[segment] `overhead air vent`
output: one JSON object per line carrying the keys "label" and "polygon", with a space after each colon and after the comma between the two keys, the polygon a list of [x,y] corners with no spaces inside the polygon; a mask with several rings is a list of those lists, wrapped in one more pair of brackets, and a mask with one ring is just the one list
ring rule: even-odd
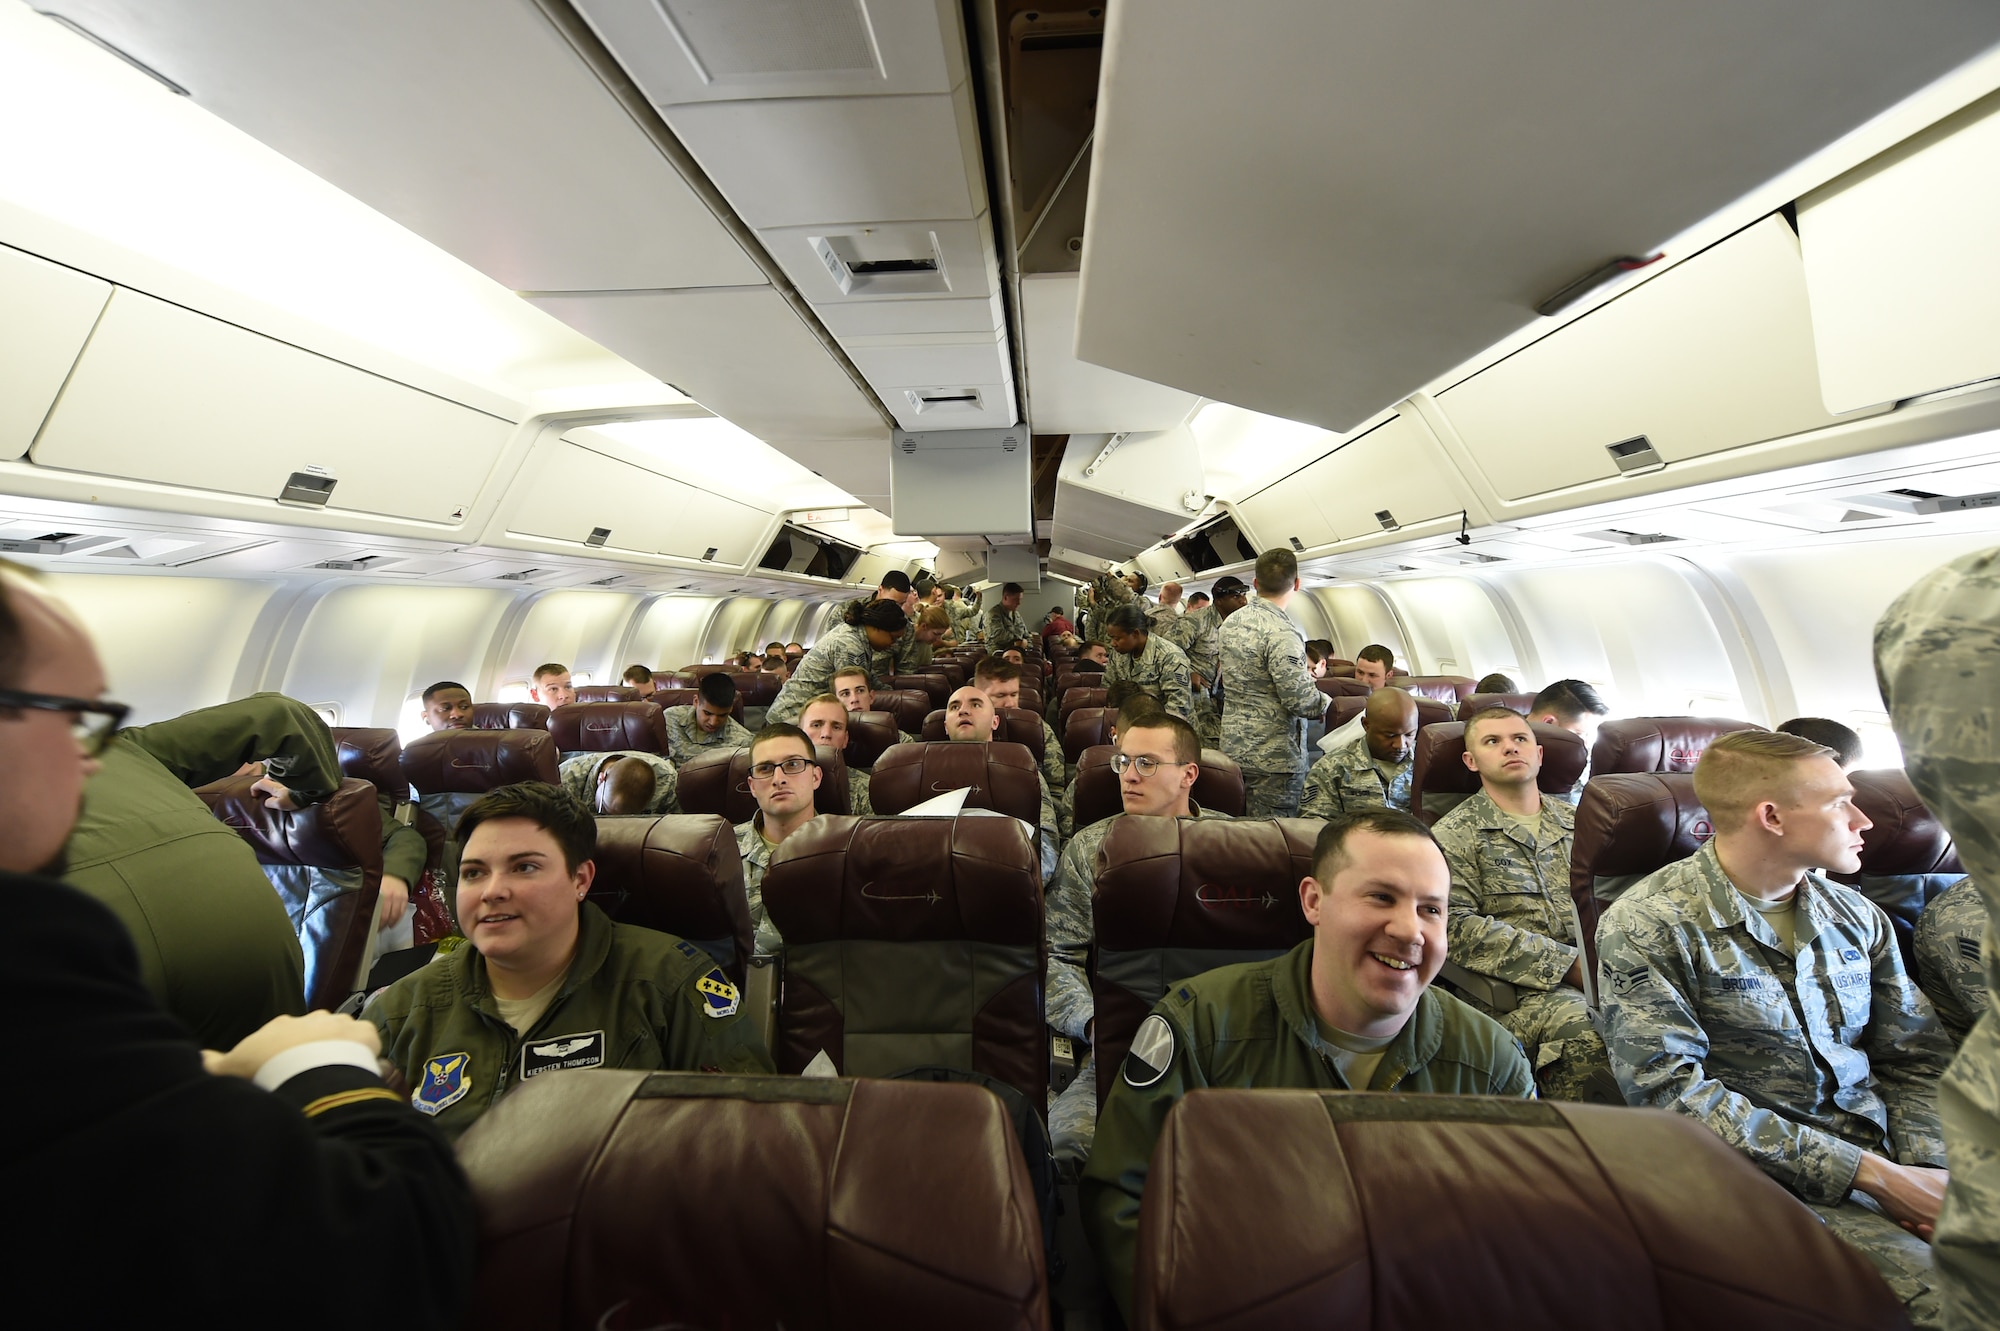
{"label": "overhead air vent", "polygon": [[1647,437],[1642,435],[1606,445],[1606,449],[1621,473],[1636,474],[1662,469],[1666,463],[1653,447]]}
{"label": "overhead air vent", "polygon": [[1914,489],[1897,489],[1878,494],[1852,494],[1843,497],[1850,502],[1865,504],[1895,512],[1923,516],[1971,511],[2000,507],[2000,491],[1977,492],[1963,495],[1950,495]]}
{"label": "overhead air vent", "polygon": [[537,568],[530,568],[503,574],[497,575],[497,580],[514,582],[528,582],[541,575],[547,571]]}
{"label": "overhead air vent", "polygon": [[1391,510],[1377,510],[1374,515],[1383,530],[1392,532],[1401,529]]}
{"label": "overhead air vent", "polygon": [[873,227],[865,231],[808,238],[818,258],[843,295],[877,297],[947,293],[951,290],[936,233],[921,228]]}
{"label": "overhead air vent", "polygon": [[1680,541],[1684,538],[1662,533],[1648,533],[1628,531],[1619,528],[1578,533],[1583,537],[1608,543],[1630,546],[1639,546]]}
{"label": "overhead air vent", "polygon": [[905,395],[918,415],[934,413],[945,414],[957,413],[974,414],[984,410],[983,396],[978,388],[930,388],[905,390]]}
{"label": "overhead air vent", "polygon": [[337,483],[336,478],[322,468],[314,467],[291,473],[277,498],[278,502],[307,507],[325,507]]}
{"label": "overhead air vent", "polygon": [[595,527],[586,538],[584,543],[588,546],[595,547],[602,547],[606,545],[611,534],[611,529],[602,527]]}
{"label": "overhead air vent", "polygon": [[355,572],[365,572],[383,565],[398,562],[397,560],[377,555],[365,555],[351,558],[326,560],[312,565],[313,569],[332,571]]}
{"label": "overhead air vent", "polygon": [[1305,543],[1296,535],[1288,537],[1288,541],[1290,545],[1295,552],[1303,552],[1306,548]]}
{"label": "overhead air vent", "polygon": [[720,547],[707,547],[701,557],[702,561],[707,562],[713,561],[716,557]]}

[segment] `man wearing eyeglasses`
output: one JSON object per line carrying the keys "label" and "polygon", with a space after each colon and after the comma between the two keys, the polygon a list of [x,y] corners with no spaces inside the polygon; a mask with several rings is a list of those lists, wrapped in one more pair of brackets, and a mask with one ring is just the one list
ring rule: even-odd
{"label": "man wearing eyeglasses", "polygon": [[762,900],[761,885],[776,847],[815,816],[814,796],[822,780],[812,740],[796,725],[772,722],[761,729],[750,744],[749,788],[758,806],[758,813],[735,829],[754,933],[754,949],[757,955],[776,955],[784,942],[771,923]]}
{"label": "man wearing eyeglasses", "polygon": [[[1066,844],[1046,902],[1047,968],[1047,1021],[1060,1035],[1088,1044],[1093,1036],[1094,1002],[1086,967],[1093,936],[1092,902],[1098,855],[1118,816],[1217,818],[1228,816],[1201,808],[1191,795],[1199,770],[1200,738],[1185,719],[1157,709],[1120,728],[1111,765],[1119,780],[1122,813],[1081,828]],[[1057,1159],[1079,1167],[1088,1157],[1097,1117],[1095,1062],[1086,1056],[1074,1080],[1049,1109],[1051,1146]]]}

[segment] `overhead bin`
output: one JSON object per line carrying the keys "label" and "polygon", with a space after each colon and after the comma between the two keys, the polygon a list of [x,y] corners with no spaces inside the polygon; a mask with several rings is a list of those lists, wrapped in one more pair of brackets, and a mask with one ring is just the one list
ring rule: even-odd
{"label": "overhead bin", "polygon": [[1797,237],[1782,217],[1770,216],[1436,396],[1435,402],[1502,500],[1515,501],[1620,474],[1612,447],[1642,438],[1667,465],[1852,419],[1830,413],[1822,399],[1811,315]]}
{"label": "overhead bin", "polygon": [[515,533],[583,544],[599,529],[606,533],[600,548],[649,555],[669,555],[741,569],[759,554],[757,542],[771,523],[769,513],[690,485],[633,462],[610,457],[596,447],[567,438],[548,451],[507,527]]}
{"label": "overhead bin", "polygon": [[335,481],[326,508],[451,524],[472,506],[513,429],[505,420],[129,289],[114,292],[31,452],[32,461],[41,466],[276,500],[294,474],[321,468]]}
{"label": "overhead bin", "polygon": [[1190,430],[1182,424],[1170,430],[1142,433],[1070,436],[1058,474],[1052,536],[1055,543],[1081,553],[1117,560],[1130,558],[1185,526],[1207,506],[1199,444]]}
{"label": "overhead bin", "polygon": [[1461,482],[1427,427],[1417,417],[1400,412],[1312,463],[1231,507],[1257,550],[1284,546],[1300,551],[1376,535],[1457,514],[1468,506]]}
{"label": "overhead bin", "polygon": [[28,451],[113,289],[109,283],[8,247],[0,247],[0,308],[7,312],[0,324],[0,459],[16,460]]}

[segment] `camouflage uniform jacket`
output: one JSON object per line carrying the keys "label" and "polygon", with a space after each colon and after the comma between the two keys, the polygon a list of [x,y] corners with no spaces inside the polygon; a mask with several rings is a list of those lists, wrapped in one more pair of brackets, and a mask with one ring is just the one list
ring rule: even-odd
{"label": "camouflage uniform jacket", "polygon": [[1954,1043],[1962,1043],[1990,1003],[1982,954],[1982,942],[1989,926],[1985,905],[1971,878],[1966,878],[1939,894],[1926,905],[1915,932],[1914,947],[1918,980]]}
{"label": "camouflage uniform jacket", "polygon": [[830,692],[833,677],[842,670],[856,668],[868,674],[871,689],[884,684],[873,672],[874,649],[862,627],[842,623],[825,634],[800,662],[766,713],[766,724],[781,722],[796,724],[806,705],[813,697]]}
{"label": "camouflage uniform jacket", "polygon": [[668,760],[658,755],[636,751],[609,752],[582,754],[564,761],[559,766],[561,784],[566,791],[580,799],[588,807],[595,808],[595,790],[598,773],[611,759],[636,758],[647,764],[655,774],[655,793],[644,812],[648,814],[679,814],[676,770]]}
{"label": "camouflage uniform jacket", "polygon": [[1182,649],[1188,658],[1191,671],[1202,682],[1195,687],[1212,687],[1218,677],[1220,664],[1219,638],[1221,623],[1219,613],[1210,605],[1181,616],[1161,630],[1162,635]]}
{"label": "camouflage uniform jacket", "polygon": [[781,953],[784,941],[771,922],[762,900],[762,884],[776,847],[762,835],[763,815],[760,810],[750,821],[735,826],[736,841],[743,870],[746,893],[754,934],[753,952],[761,957]]}
{"label": "camouflage uniform jacket", "polygon": [[890,648],[872,653],[870,668],[875,678],[884,682],[892,675],[920,673],[929,667],[934,655],[934,644],[917,641],[914,622],[902,632]]}
{"label": "camouflage uniform jacket", "polygon": [[1162,604],[1149,607],[1147,613],[1154,633],[1162,633],[1182,617],[1183,611],[1178,605],[1166,605]]}
{"label": "camouflage uniform jacket", "polygon": [[[1123,813],[1086,826],[1065,844],[1045,907],[1047,949],[1046,1012],[1048,1024],[1062,1034],[1080,1040],[1094,1015],[1094,998],[1087,972],[1087,959],[1094,940],[1093,911],[1094,885],[1102,846],[1114,823]],[[1191,818],[1228,818],[1227,814],[1206,810],[1190,799]]]}
{"label": "camouflage uniform jacket", "polygon": [[665,709],[664,718],[669,740],[669,761],[677,767],[703,751],[718,748],[748,747],[753,737],[750,732],[732,716],[714,733],[702,731],[696,719],[694,706],[686,704]]}
{"label": "camouflage uniform jacket", "polygon": [[987,647],[994,651],[1012,647],[1019,639],[1039,640],[1018,611],[1010,611],[997,604],[985,612],[981,625]]}
{"label": "camouflage uniform jacket", "polygon": [[1391,808],[1409,812],[1414,762],[1407,761],[1397,767],[1395,777],[1386,779],[1371,754],[1365,736],[1338,748],[1313,764],[1306,779],[1298,816],[1309,818],[1329,819],[1371,808]]}
{"label": "camouflage uniform jacket", "polygon": [[849,768],[847,774],[850,793],[850,814],[854,816],[874,816],[870,796],[870,784],[871,774],[865,770]]}
{"label": "camouflage uniform jacket", "polygon": [[1221,674],[1224,693],[1221,748],[1243,768],[1260,772],[1298,773],[1305,766],[1303,720],[1323,715],[1328,704],[1305,669],[1303,633],[1282,608],[1258,595],[1224,622],[1220,635]]}
{"label": "camouflage uniform jacket", "polygon": [[953,633],[962,641],[971,635],[977,626],[980,616],[978,611],[961,600],[951,600],[944,603]]}
{"label": "camouflage uniform jacket", "polygon": [[1103,676],[1105,688],[1110,689],[1123,681],[1129,681],[1145,692],[1159,698],[1167,710],[1185,719],[1191,715],[1193,705],[1188,658],[1180,649],[1159,633],[1149,633],[1144,648],[1135,656],[1113,650]]}
{"label": "camouflage uniform jacket", "polygon": [[1614,1072],[1629,1103],[1678,1110],[1699,1120],[1806,1201],[1833,1206],[1848,1196],[1863,1150],[1878,1151],[1906,1165],[1942,1165],[1946,1156],[1934,1094],[1951,1049],[1904,965],[1886,914],[1857,892],[1809,873],[1797,889],[1796,957],[1786,955],[1772,926],[1744,904],[1709,843],[1694,855],[1650,875],[1620,897],[1604,915],[1598,932],[1604,1035]]}
{"label": "camouflage uniform jacket", "polygon": [[1549,795],[1541,798],[1539,822],[1532,834],[1500,809],[1482,789],[1445,815],[1432,830],[1450,868],[1451,888],[1447,934],[1449,959],[1465,970],[1527,989],[1544,992],[1557,988],[1579,956],[1577,921],[1568,891],[1575,809]]}

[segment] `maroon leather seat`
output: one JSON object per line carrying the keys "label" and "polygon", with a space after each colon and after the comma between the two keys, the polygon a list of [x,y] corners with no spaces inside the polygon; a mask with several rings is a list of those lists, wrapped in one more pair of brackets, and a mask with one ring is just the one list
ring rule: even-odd
{"label": "maroon leather seat", "polygon": [[554,709],[547,724],[561,754],[634,751],[665,755],[670,747],[662,706],[652,701],[579,702]]}
{"label": "maroon leather seat", "polygon": [[1703,1125],[1664,1111],[1567,1103],[1341,1092],[1194,1090],[1172,1110],[1159,1140],[1144,1193],[1134,1274],[1135,1328],[1364,1327],[1382,1331],[1501,1326],[1557,1331],[1610,1327],[1684,1331],[1729,1327],[1884,1331],[1907,1325],[1901,1305],[1862,1254],[1839,1239],[1804,1206]]}
{"label": "maroon leather seat", "polygon": [[[1000,724],[995,736],[998,741],[1021,744],[1030,750],[1038,763],[1044,759],[1046,746],[1043,720],[1038,714],[1023,708],[1004,708],[999,710]],[[947,739],[944,710],[936,710],[927,715],[920,738],[926,741],[941,742]]]}
{"label": "maroon leather seat", "polygon": [[1693,854],[1713,836],[1713,825],[1694,793],[1692,773],[1614,773],[1592,776],[1578,804],[1571,858],[1571,894],[1585,932],[1586,950],[1594,970],[1596,925],[1603,907],[1646,875]]}
{"label": "maroon leather seat", "polygon": [[1092,686],[1078,686],[1061,691],[1058,712],[1058,730],[1066,729],[1069,717],[1074,713],[1085,708],[1102,708],[1108,705],[1108,688]]}
{"label": "maroon leather seat", "polygon": [[698,676],[657,668],[653,673],[655,688],[654,698],[657,702],[657,694],[662,689],[685,688],[694,688],[698,682]]}
{"label": "maroon leather seat", "polygon": [[684,677],[697,681],[708,674],[719,673],[736,674],[738,667],[728,663],[704,663],[681,666],[676,673]]}
{"label": "maroon leather seat", "polygon": [[1085,753],[1091,748],[1111,744],[1111,732],[1116,720],[1116,709],[1105,707],[1077,708],[1066,716],[1061,734],[1066,761],[1073,766],[1082,760]]}
{"label": "maroon leather seat", "polygon": [[[748,746],[704,749],[678,768],[677,798],[684,814],[718,815],[734,825],[750,821],[758,811],[749,783],[750,751]],[[814,746],[823,777],[814,797],[815,812],[847,814],[851,807],[846,765],[840,752],[825,746]]]}
{"label": "maroon leather seat", "polygon": [[970,788],[966,806],[993,810],[1021,819],[1032,827],[1040,824],[1041,784],[1037,762],[1024,746],[1005,742],[921,742],[898,745],[879,757],[871,775],[870,804],[878,814],[895,815],[937,795],[962,788]]}
{"label": "maroon leather seat", "polygon": [[[1432,823],[1480,789],[1479,774],[1465,766],[1465,722],[1453,721],[1422,726],[1418,734],[1412,764],[1412,807],[1426,823]],[[1528,723],[1543,751],[1542,767],[1537,779],[1538,790],[1547,795],[1567,795],[1584,773],[1589,753],[1580,736],[1551,724]]]}
{"label": "maroon leather seat", "polygon": [[917,674],[893,675],[888,680],[890,687],[896,690],[920,691],[928,700],[926,711],[944,707],[952,690],[945,676],[941,673],[926,672]]}
{"label": "maroon leather seat", "polygon": [[620,685],[582,685],[575,688],[575,702],[581,703],[636,702],[642,701],[642,697],[636,688]]}
{"label": "maroon leather seat", "polygon": [[407,802],[410,787],[402,774],[400,762],[402,747],[397,730],[389,728],[335,727],[331,729],[336,743],[339,763],[344,776],[369,782],[397,803]]}
{"label": "maroon leather seat", "polygon": [[545,730],[551,709],[541,703],[527,702],[510,703],[475,703],[472,710],[472,728],[479,730]]}
{"label": "maroon leather seat", "polygon": [[1478,711],[1488,707],[1498,706],[1526,714],[1537,694],[1530,692],[1515,693],[1470,693],[1459,703],[1458,720],[1467,719]]}
{"label": "maroon leather seat", "polygon": [[[699,699],[698,687],[657,688],[649,700],[663,710],[678,706],[693,706]],[[739,692],[732,710],[732,716],[741,725],[744,720],[744,700]]]}
{"label": "maroon leather seat", "polygon": [[[1362,713],[1368,700],[1368,695],[1357,694],[1332,698],[1325,719],[1325,728],[1330,731],[1346,723]],[[1451,722],[1456,711],[1452,705],[1427,696],[1419,695],[1414,697],[1418,710],[1418,723],[1420,728]],[[1312,761],[1317,761],[1317,755],[1309,755]]]}
{"label": "maroon leather seat", "polygon": [[672,934],[705,950],[741,987],[754,938],[734,829],[719,815],[600,816],[597,818],[596,872],[588,896],[616,922]]}
{"label": "maroon leather seat", "polygon": [[1429,697],[1448,704],[1455,715],[1459,703],[1473,692],[1476,681],[1469,677],[1454,675],[1410,675],[1393,678],[1393,685],[1418,696]]}
{"label": "maroon leather seat", "polygon": [[1024,683],[1020,695],[1019,706],[1023,709],[1041,715],[1045,712],[1044,699],[1039,689]]}
{"label": "maroon leather seat", "polygon": [[599,1328],[952,1327],[959,1331],[1045,1331],[1048,1296],[1039,1217],[1014,1130],[999,1099],[972,1085],[584,1070],[536,1078],[506,1095],[458,1144],[479,1215],[479,1261],[466,1324],[488,1331],[595,1331]]}
{"label": "maroon leather seat", "polygon": [[844,756],[849,767],[864,770],[871,769],[882,753],[901,742],[902,732],[894,715],[884,710],[848,713],[848,741]]}
{"label": "maroon leather seat", "polygon": [[558,749],[547,729],[444,730],[420,737],[402,748],[401,768],[409,786],[417,792],[419,805],[439,822],[448,836],[454,830],[458,814],[480,795],[506,785],[530,780],[559,785]]}
{"label": "maroon leather seat", "polygon": [[953,661],[932,659],[930,673],[940,673],[944,675],[951,690],[955,691],[968,681],[968,673],[963,666]]}
{"label": "maroon leather seat", "polygon": [[776,698],[782,687],[776,675],[761,672],[736,672],[730,676],[737,686],[739,698],[743,705],[754,707],[768,707]]}
{"label": "maroon leather seat", "polygon": [[1604,720],[1592,749],[1591,768],[1592,778],[1609,773],[1692,772],[1709,743],[1720,735],[1736,731],[1765,729],[1752,722],[1723,718],[1689,717],[1632,717]]}
{"label": "maroon leather seat", "polygon": [[1318,690],[1330,698],[1351,697],[1367,697],[1372,691],[1369,686],[1350,677],[1338,677],[1330,675],[1313,681]]}
{"label": "maroon leather seat", "polygon": [[919,734],[930,711],[935,710],[929,691],[922,689],[885,689],[874,692],[875,709],[891,713],[901,733],[913,735]]}
{"label": "maroon leather seat", "polygon": [[1048,1050],[1041,995],[1044,958],[1042,902],[1034,840],[1012,819],[963,816],[955,818],[816,818],[779,845],[763,882],[763,902],[785,943],[785,974],[772,1053],[779,1072],[798,1073],[823,1049],[845,1075],[888,1076],[919,1066],[943,1066],[983,1073],[1017,1088],[1039,1114],[1046,1105]]}
{"label": "maroon leather seat", "polygon": [[195,789],[219,820],[235,829],[255,854],[281,897],[304,952],[307,1010],[337,1008],[358,990],[378,900],[383,867],[381,810],[373,783],[349,777],[324,801],[293,813],[267,808],[263,795],[250,789],[257,777],[245,774]]}
{"label": "maroon leather seat", "polygon": [[[1107,743],[1083,751],[1074,776],[1074,831],[1123,811],[1118,777],[1110,765],[1116,749]],[[1244,813],[1245,793],[1240,765],[1217,748],[1201,750],[1200,770],[1190,796],[1202,808],[1238,818]]]}
{"label": "maroon leather seat", "polygon": [[1319,820],[1292,819],[1231,821],[1121,816],[1113,825],[1101,849],[1093,905],[1095,947],[1091,975],[1095,1007],[1095,1057],[1100,1105],[1109,1093],[1134,1033],[1155,1004],[1179,981],[1217,967],[1280,955],[1312,935],[1299,901],[1299,882],[1312,872],[1312,847],[1323,825]]}
{"label": "maroon leather seat", "polygon": [[1330,659],[1326,665],[1325,676],[1329,679],[1353,679],[1355,674],[1355,664],[1351,661]]}
{"label": "maroon leather seat", "polygon": [[1966,875],[1951,835],[1920,800],[1904,769],[1855,770],[1849,775],[1855,791],[1855,804],[1874,824],[1864,832],[1860,867],[1856,873],[1831,876],[1860,891],[1885,910],[1892,923],[1907,966],[1914,968],[1913,933],[1927,901]]}

